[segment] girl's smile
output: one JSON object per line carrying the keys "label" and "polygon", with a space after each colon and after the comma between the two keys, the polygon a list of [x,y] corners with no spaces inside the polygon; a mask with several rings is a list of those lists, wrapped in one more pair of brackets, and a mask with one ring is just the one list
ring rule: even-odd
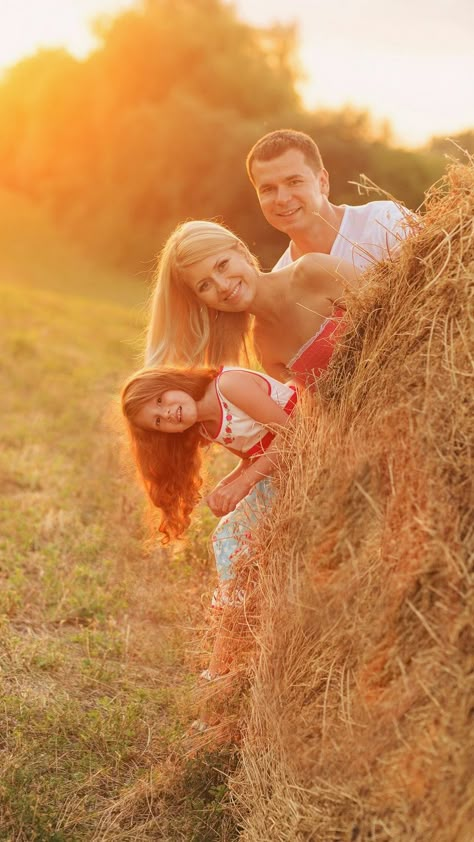
{"label": "girl's smile", "polygon": [[137,426],[145,430],[165,432],[183,432],[195,424],[198,419],[198,409],[196,401],[184,391],[178,390],[167,390],[160,396],[151,399],[144,404],[135,417],[135,422]]}

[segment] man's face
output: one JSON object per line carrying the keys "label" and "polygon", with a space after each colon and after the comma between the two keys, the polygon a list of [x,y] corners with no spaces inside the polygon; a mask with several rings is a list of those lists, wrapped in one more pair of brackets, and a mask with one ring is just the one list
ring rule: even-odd
{"label": "man's face", "polygon": [[302,152],[298,149],[289,149],[280,156],[268,161],[254,161],[252,168],[252,175],[262,211],[267,221],[275,228],[285,233],[291,238],[297,233],[313,227],[318,214],[324,211],[328,204],[329,184],[327,171],[322,169],[317,173],[308,165]]}

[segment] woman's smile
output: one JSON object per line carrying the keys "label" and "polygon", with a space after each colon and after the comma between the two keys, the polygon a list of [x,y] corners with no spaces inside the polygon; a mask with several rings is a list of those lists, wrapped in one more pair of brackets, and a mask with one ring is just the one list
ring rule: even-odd
{"label": "woman's smile", "polygon": [[241,290],[242,286],[242,282],[243,281],[239,280],[232,290],[224,299],[225,301],[229,302],[233,302],[238,296]]}

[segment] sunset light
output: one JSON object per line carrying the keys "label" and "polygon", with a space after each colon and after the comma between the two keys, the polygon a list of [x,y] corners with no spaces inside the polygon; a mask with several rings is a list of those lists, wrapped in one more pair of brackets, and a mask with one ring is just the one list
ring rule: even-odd
{"label": "sunset light", "polygon": [[93,20],[101,16],[115,14],[130,5],[132,0],[56,0],[0,0],[0,70],[43,48],[63,47],[78,57],[83,57],[93,48],[95,41],[91,26]]}
{"label": "sunset light", "polygon": [[474,6],[470,0],[455,0],[449,5],[441,0],[413,2],[402,0],[394,4],[382,3],[378,0],[345,0],[335,3],[277,0],[238,0],[237,6],[245,18],[261,26],[271,21],[296,22],[299,34],[301,62],[306,75],[300,90],[309,108],[338,108],[347,105],[369,110],[377,120],[389,119],[397,140],[408,145],[422,144],[432,134],[451,135],[471,127],[474,119],[474,96],[472,82],[474,78]]}
{"label": "sunset light", "polygon": [[3,695],[0,706],[0,842],[337,842],[467,842],[472,839],[472,559],[474,555],[472,364],[473,360],[474,208],[474,0],[120,0],[0,0],[0,669]]}
{"label": "sunset light", "polygon": [[[242,19],[260,26],[267,26],[275,22],[296,23],[299,33],[300,59],[304,77],[299,89],[309,109],[336,109],[350,105],[370,112],[378,122],[389,120],[396,140],[408,145],[422,144],[432,134],[450,135],[469,128],[474,110],[473,85],[460,84],[460,79],[474,78],[474,54],[471,47],[474,34],[474,8],[468,0],[458,0],[449,8],[442,2],[414,4],[405,0],[391,7],[369,0],[364,5],[364,16],[360,14],[359,4],[351,0],[332,6],[296,0],[290,4],[284,0],[235,0],[234,7]],[[41,48],[62,46],[77,57],[84,57],[97,44],[91,27],[94,20],[139,5],[130,0],[0,0],[0,70]]]}

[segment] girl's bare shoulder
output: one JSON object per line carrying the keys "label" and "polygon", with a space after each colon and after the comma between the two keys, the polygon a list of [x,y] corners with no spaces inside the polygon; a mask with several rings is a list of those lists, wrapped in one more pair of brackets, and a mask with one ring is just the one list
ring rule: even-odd
{"label": "girl's bare shoulder", "polygon": [[223,394],[231,400],[234,392],[239,391],[243,388],[249,388],[250,384],[255,383],[260,388],[265,389],[264,381],[258,372],[250,370],[235,368],[237,369],[224,369],[219,376],[219,386]]}

